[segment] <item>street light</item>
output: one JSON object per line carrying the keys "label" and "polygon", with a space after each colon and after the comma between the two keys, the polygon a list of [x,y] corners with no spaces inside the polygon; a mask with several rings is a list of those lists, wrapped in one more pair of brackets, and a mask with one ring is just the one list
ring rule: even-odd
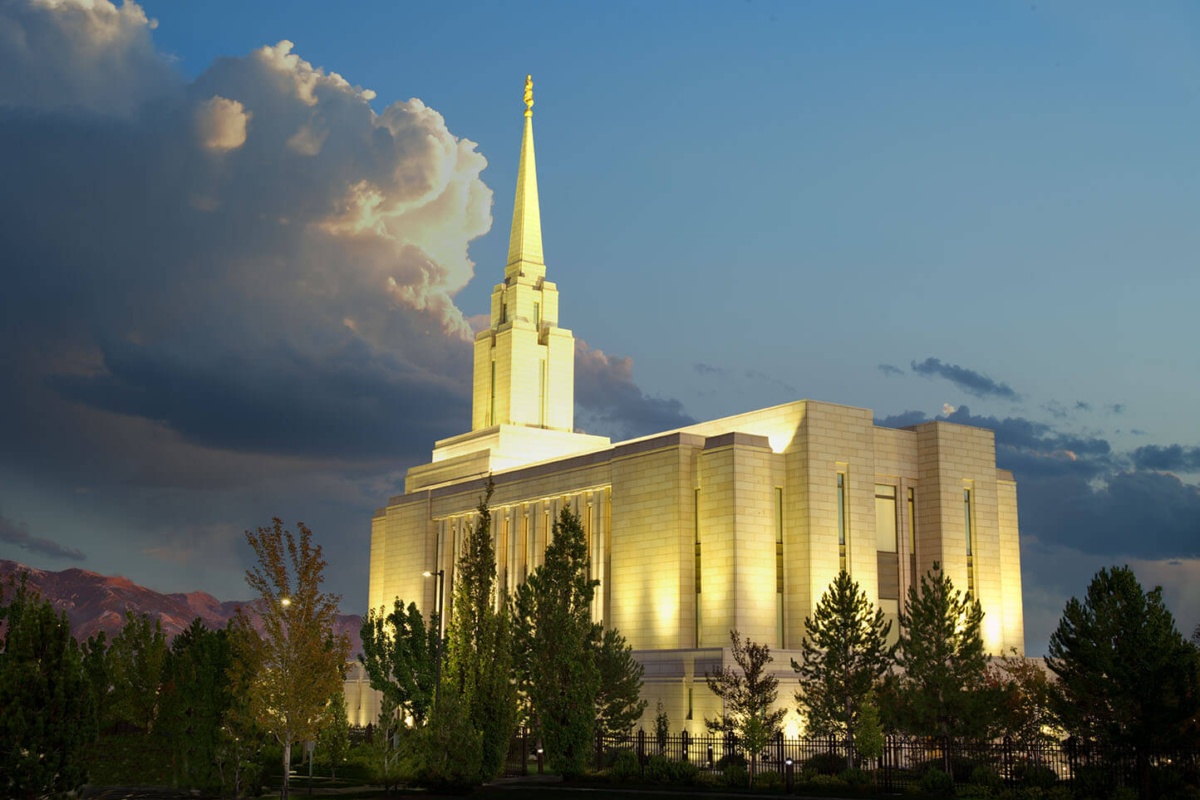
{"label": "street light", "polygon": [[280,602],[281,606],[285,607],[285,608],[290,606],[291,602],[290,598],[285,596],[285,597],[281,598]]}
{"label": "street light", "polygon": [[438,585],[435,600],[435,605],[437,616],[438,632],[437,649],[435,655],[435,698],[434,707],[438,705],[440,698],[440,658],[442,646],[442,607],[444,603],[444,587],[445,571],[441,569],[435,572],[427,571],[422,573],[424,577],[438,577]]}

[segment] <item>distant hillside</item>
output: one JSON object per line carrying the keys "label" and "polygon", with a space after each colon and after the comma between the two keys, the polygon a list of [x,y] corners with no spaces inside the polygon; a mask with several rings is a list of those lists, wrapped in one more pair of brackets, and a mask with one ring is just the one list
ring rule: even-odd
{"label": "distant hillside", "polygon": [[[184,629],[198,616],[211,628],[223,627],[234,615],[238,606],[248,605],[249,601],[221,601],[204,592],[162,594],[136,584],[124,577],[104,575],[76,568],[56,572],[40,570],[12,561],[0,560],[0,579],[7,581],[8,576],[28,572],[27,585],[35,589],[58,609],[65,611],[75,637],[81,641],[102,630],[111,638],[124,624],[124,611],[130,608],[136,615],[145,614],[159,619],[169,640]],[[341,614],[337,617],[336,631],[350,634],[353,654],[361,652],[360,629],[362,618],[358,615]]]}

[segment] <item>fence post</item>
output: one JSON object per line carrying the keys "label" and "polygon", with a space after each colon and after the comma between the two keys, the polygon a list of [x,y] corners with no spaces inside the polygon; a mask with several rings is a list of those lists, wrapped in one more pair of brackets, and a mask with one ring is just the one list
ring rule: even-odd
{"label": "fence post", "polygon": [[682,745],[682,759],[685,763],[689,761],[689,744],[690,738],[689,733],[686,729],[683,730],[681,735]]}
{"label": "fence post", "polygon": [[599,771],[603,769],[603,733],[598,728],[596,736],[596,749],[595,758],[596,770]]}
{"label": "fence post", "polygon": [[782,730],[778,730],[777,735],[778,760],[781,770],[784,762],[784,739]]}
{"label": "fence post", "polygon": [[528,773],[528,753],[527,749],[528,741],[528,728],[522,728],[521,735],[521,775],[525,777]]}
{"label": "fence post", "polygon": [[644,728],[639,728],[637,739],[637,753],[640,766],[644,769],[645,763],[645,733]]}

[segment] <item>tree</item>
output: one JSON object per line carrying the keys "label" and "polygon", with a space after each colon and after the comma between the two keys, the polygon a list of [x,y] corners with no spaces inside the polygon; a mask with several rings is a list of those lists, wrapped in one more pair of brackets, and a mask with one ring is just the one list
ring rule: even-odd
{"label": "tree", "polygon": [[93,698],[78,644],[72,636],[65,614],[56,614],[51,604],[27,588],[23,573],[19,585],[10,577],[7,588],[0,582],[0,627],[5,629],[0,645],[0,745],[0,797],[35,798],[77,790],[85,781],[84,748],[94,740],[97,733]]}
{"label": "tree", "polygon": [[330,764],[332,777],[336,778],[336,769],[345,762],[350,747],[349,736],[349,724],[346,712],[346,702],[343,688],[339,690],[329,702],[325,723],[321,729],[318,744],[328,759]]}
{"label": "tree", "polygon": [[159,619],[152,621],[145,613],[137,617],[127,608],[125,625],[113,639],[107,651],[106,668],[112,687],[108,710],[110,720],[124,722],[149,732],[154,722],[168,649]]}
{"label": "tree", "polygon": [[616,629],[609,628],[604,630],[597,642],[595,653],[599,684],[596,700],[596,730],[606,736],[617,736],[629,733],[644,711],[648,702],[639,698],[643,682],[644,668],[632,655],[632,650]]}
{"label": "tree", "polygon": [[254,718],[282,746],[283,773],[282,798],[288,798],[292,746],[295,742],[315,739],[324,716],[328,700],[340,689],[351,644],[346,634],[334,635],[334,624],[341,596],[320,591],[325,563],[320,545],[313,545],[311,531],[301,523],[298,538],[285,529],[277,517],[272,527],[246,533],[246,538],[257,557],[257,564],[246,572],[247,584],[260,597],[252,605],[264,629],[260,636],[246,610],[239,607],[231,628],[239,647],[258,668],[250,688],[250,711]]}
{"label": "tree", "polygon": [[228,670],[230,702],[223,716],[220,741],[216,759],[216,767],[221,780],[222,791],[238,799],[244,793],[254,796],[259,785],[262,771],[259,758],[263,743],[264,733],[255,718],[251,700],[253,689],[261,672],[262,647],[250,647],[246,637],[235,636],[234,625],[236,619],[228,623],[226,631],[231,653],[231,663]]}
{"label": "tree", "polygon": [[1046,670],[1037,661],[1018,655],[1014,647],[1011,652],[990,668],[989,682],[1003,692],[1002,714],[999,721],[1000,731],[1004,736],[1024,747],[1057,742],[1065,738],[1054,717],[1051,706],[1053,687]]}
{"label": "tree", "polygon": [[979,602],[955,589],[951,580],[935,561],[932,570],[921,578],[920,591],[910,586],[905,607],[900,616],[902,632],[895,663],[902,669],[897,678],[900,724],[910,733],[923,736],[987,738],[1001,700],[998,692],[987,684],[988,657],[984,651],[981,633],[983,612]]}
{"label": "tree", "polygon": [[847,768],[853,766],[854,737],[858,718],[867,697],[888,669],[896,649],[886,643],[892,624],[885,620],[883,611],[874,607],[863,590],[843,569],[822,597],[813,614],[805,620],[806,634],[801,643],[803,663],[799,664],[793,659],[790,664],[799,675],[800,688],[795,697],[810,734],[824,736],[835,735],[847,741]]}
{"label": "tree", "polygon": [[665,753],[670,730],[670,724],[669,717],[661,700],[657,700],[656,713],[654,724],[654,730],[656,742],[658,746],[660,754]]}
{"label": "tree", "polygon": [[875,782],[877,767],[877,760],[882,756],[885,743],[880,718],[879,709],[873,692],[869,692],[863,699],[854,723],[855,732],[855,746],[860,756],[865,760],[873,763],[872,773],[873,783]]}
{"label": "tree", "polygon": [[1177,631],[1172,615],[1162,603],[1161,587],[1145,593],[1129,567],[1102,569],[1093,579],[1082,602],[1073,597],[1067,604],[1058,627],[1050,639],[1047,665],[1059,678],[1051,701],[1056,715],[1067,731],[1086,740],[1117,745],[1130,745],[1144,752],[1148,748],[1177,746],[1183,743],[1186,722],[1200,707],[1195,648]]}
{"label": "tree", "polygon": [[596,721],[596,700],[601,681],[594,652],[599,633],[591,618],[591,604],[598,581],[588,578],[587,548],[580,518],[565,507],[553,527],[553,540],[546,550],[544,563],[516,590],[514,651],[520,656],[521,685],[526,693],[552,768],[570,778],[583,772]]}
{"label": "tree", "polygon": [[483,735],[472,723],[465,700],[459,693],[455,682],[449,680],[443,685],[439,700],[426,725],[409,733],[401,750],[405,755],[402,772],[413,777],[418,783],[435,791],[463,792],[478,784],[483,754]]}
{"label": "tree", "polygon": [[715,673],[705,673],[708,688],[723,702],[723,713],[716,718],[704,720],[710,732],[734,733],[740,739],[746,752],[751,756],[750,782],[752,786],[759,753],[778,735],[786,708],[770,710],[778,695],[778,679],[765,670],[772,660],[768,646],[757,644],[748,639],[743,642],[737,630],[730,630],[732,656],[738,668],[723,664]]}
{"label": "tree", "polygon": [[224,719],[231,702],[229,670],[232,665],[231,648],[226,630],[209,630],[199,617],[173,641],[164,664],[157,729],[166,735],[174,761],[176,785],[207,790],[220,789],[221,775],[215,767],[221,742]]}
{"label": "tree", "polygon": [[517,711],[517,691],[513,681],[512,629],[507,593],[496,585],[496,561],[491,532],[489,503],[493,492],[491,479],[477,507],[478,519],[467,534],[463,552],[456,566],[452,615],[447,636],[446,673],[465,705],[468,721],[483,736],[479,780],[490,780],[502,769],[516,725]]}
{"label": "tree", "polygon": [[361,626],[362,653],[359,658],[370,680],[371,687],[387,696],[401,715],[411,715],[416,725],[423,724],[432,705],[435,691],[437,649],[439,645],[440,625],[437,612],[433,613],[428,627],[415,603],[410,603],[406,610],[401,599],[395,598],[393,610],[385,615],[385,608],[370,609]]}

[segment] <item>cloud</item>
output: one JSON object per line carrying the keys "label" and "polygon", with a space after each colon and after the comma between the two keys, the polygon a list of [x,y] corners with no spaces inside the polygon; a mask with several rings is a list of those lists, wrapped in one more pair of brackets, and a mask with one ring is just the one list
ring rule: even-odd
{"label": "cloud", "polygon": [[891,364],[882,363],[876,368],[886,376],[890,377],[895,376],[899,377],[905,374],[903,370]]}
{"label": "cloud", "polygon": [[30,533],[26,525],[16,522],[0,515],[0,543],[7,543],[29,552],[44,555],[51,558],[85,561],[86,556],[83,552],[75,548],[68,547],[50,539],[35,536]]}
{"label": "cloud", "polygon": [[939,359],[931,357],[920,363],[915,361],[911,362],[911,368],[915,372],[926,377],[941,377],[953,383],[967,393],[981,398],[992,397],[1013,401],[1020,400],[1020,395],[1005,383],[998,382],[983,374],[961,366],[943,363]]}
{"label": "cloud", "polygon": [[246,111],[241,102],[214,95],[211,99],[199,105],[196,112],[197,134],[201,144],[212,151],[223,152],[238,148],[245,143],[247,134],[247,123],[252,115]]}
{"label": "cloud", "polygon": [[744,373],[747,379],[770,384],[782,390],[788,394],[793,395],[797,394],[798,390],[792,385],[780,379],[766,373],[756,370],[749,370]]}
{"label": "cloud", "polygon": [[[791,395],[795,395],[798,391],[796,387],[774,376],[759,370],[745,370],[741,375],[747,380],[771,385]],[[693,371],[701,375],[727,379],[735,377],[735,370],[724,367],[716,366],[701,362],[693,363]]]}
{"label": "cloud", "polygon": [[1107,413],[1118,415],[1123,414],[1127,407],[1123,404],[1118,403],[1107,405],[1105,408]]}
{"label": "cloud", "polygon": [[129,117],[146,101],[174,91],[182,81],[154,48],[150,32],[156,25],[136,2],[123,2],[119,7],[108,0],[37,0],[30,2],[6,2],[0,6],[0,76],[0,104],[35,109],[76,109]]}
{"label": "cloud", "polygon": [[704,363],[698,363],[693,364],[693,370],[697,373],[703,375],[711,375],[721,377],[727,376],[730,371],[726,368],[714,366]]}
{"label": "cloud", "polygon": [[[1200,447],[1187,447],[1177,444],[1167,446],[1148,445],[1137,448],[1133,453],[1132,457],[1135,465],[1140,469],[1177,472],[1200,472]],[[1130,431],[1136,435],[1137,431]]]}
{"label": "cloud", "polygon": [[1091,411],[1092,407],[1090,403],[1083,401],[1076,401],[1074,406],[1075,410],[1084,411]]}
{"label": "cloud", "polygon": [[632,379],[632,358],[606,355],[602,350],[592,348],[584,341],[576,338],[575,379],[575,395],[577,407],[590,432],[607,434],[617,440],[631,438],[694,424],[696,420],[687,414],[679,400],[647,396]]}

